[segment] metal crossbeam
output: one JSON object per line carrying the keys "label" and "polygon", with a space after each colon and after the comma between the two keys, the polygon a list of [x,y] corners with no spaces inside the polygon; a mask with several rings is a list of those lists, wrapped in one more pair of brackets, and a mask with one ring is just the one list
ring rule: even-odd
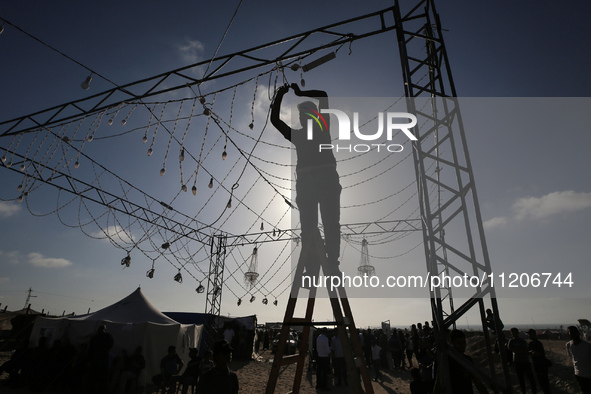
{"label": "metal crossbeam", "polygon": [[[35,131],[54,125],[96,113],[129,101],[141,101],[142,99],[181,89],[187,89],[205,82],[256,69],[266,66],[279,64],[295,59],[307,57],[317,52],[395,29],[392,13],[393,7],[298,34],[245,50],[192,64],[171,71],[113,88],[106,91],[30,114],[9,120],[0,122],[0,137]],[[211,70],[201,78],[190,77],[184,72],[211,64]],[[325,40],[325,44],[311,46],[319,38]],[[370,21],[371,23],[363,24],[358,21]],[[273,52],[268,54],[263,52]]]}

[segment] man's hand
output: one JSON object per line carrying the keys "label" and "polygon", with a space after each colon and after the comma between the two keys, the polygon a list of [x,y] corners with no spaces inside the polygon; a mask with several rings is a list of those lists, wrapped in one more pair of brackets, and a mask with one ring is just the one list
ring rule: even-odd
{"label": "man's hand", "polygon": [[280,87],[279,88],[277,91],[278,94],[280,94],[284,95],[289,89],[289,85],[285,84]]}
{"label": "man's hand", "polygon": [[300,94],[301,96],[301,91],[299,87],[296,83],[292,83],[291,86],[291,87],[294,91],[295,94],[299,96]]}

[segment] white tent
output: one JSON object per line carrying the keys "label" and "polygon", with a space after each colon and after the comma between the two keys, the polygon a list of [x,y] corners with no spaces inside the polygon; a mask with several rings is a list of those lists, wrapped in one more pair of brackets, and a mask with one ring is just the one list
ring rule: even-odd
{"label": "white tent", "polygon": [[139,288],[133,293],[116,303],[94,313],[75,317],[49,318],[39,316],[35,321],[30,342],[31,346],[37,346],[40,337],[47,337],[49,347],[57,339],[68,338],[71,344],[77,347],[88,342],[101,324],[106,324],[108,333],[113,336],[114,346],[111,352],[114,357],[124,349],[130,356],[138,346],[142,346],[146,364],[143,376],[140,376],[140,384],[149,382],[152,376],[159,373],[160,359],[166,355],[168,346],[175,345],[178,353],[186,365],[189,359],[188,354],[189,348],[198,348],[200,342],[203,325],[181,324],[159,312],[144,296]]}

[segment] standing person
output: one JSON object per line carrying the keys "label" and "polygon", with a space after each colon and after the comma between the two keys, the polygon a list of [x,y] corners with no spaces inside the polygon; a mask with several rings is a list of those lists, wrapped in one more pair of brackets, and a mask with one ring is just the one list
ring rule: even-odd
{"label": "standing person", "polygon": [[333,354],[334,370],[336,381],[335,385],[340,386],[343,384],[348,387],[348,382],[347,375],[345,359],[341,341],[338,334],[338,330],[336,328],[334,331],[334,335],[331,340],[331,349]]}
{"label": "standing person", "polygon": [[107,332],[107,328],[105,324],[100,324],[94,336],[90,339],[88,351],[88,358],[90,370],[91,380],[90,384],[94,393],[104,393],[107,391],[107,387],[109,368],[109,350],[113,347],[114,341],[112,335]]}
{"label": "standing person", "polygon": [[231,360],[233,349],[226,340],[219,340],[214,344],[213,353],[213,359],[215,367],[204,373],[200,378],[197,392],[211,394],[237,394],[239,390],[239,382],[236,373],[230,370],[228,365]]}
{"label": "standing person", "polygon": [[129,393],[135,393],[138,383],[139,375],[146,365],[142,347],[138,346],[134,351],[134,353],[128,358],[120,377],[118,391],[120,394]]}
{"label": "standing person", "polygon": [[529,360],[528,345],[525,340],[519,337],[519,330],[514,327],[510,329],[513,338],[509,340],[507,347],[513,354],[513,363],[519,382],[522,393],[526,394],[525,376],[529,380],[533,394],[537,394],[537,388],[535,380]]}
{"label": "standing person", "polygon": [[545,355],[545,350],[543,345],[537,337],[537,332],[533,329],[529,329],[528,334],[530,341],[528,345],[528,351],[532,359],[533,367],[540,386],[543,392],[546,394],[550,394],[550,386],[548,374],[548,361]]}
{"label": "standing person", "polygon": [[375,373],[375,376],[374,381],[378,382],[378,379],[383,379],[382,375],[380,371],[381,358],[381,354],[382,348],[378,345],[376,340],[374,340],[372,346],[372,365],[374,369]]}
{"label": "standing person", "polygon": [[299,208],[303,245],[311,244],[318,233],[318,211],[319,207],[324,228],[326,252],[330,268],[334,269],[334,273],[338,273],[340,246],[340,201],[341,187],[336,167],[336,160],[331,149],[319,149],[320,144],[331,144],[329,116],[322,116],[321,111],[328,108],[328,97],[326,92],[318,90],[301,91],[296,83],[291,85],[296,96],[313,98],[318,101],[318,105],[311,101],[307,101],[298,105],[300,123],[303,128],[293,129],[280,119],[281,104],[284,96],[289,91],[289,86],[285,85],[279,88],[273,101],[270,119],[272,123],[285,138],[295,146],[297,155],[296,174],[296,202]]}
{"label": "standing person", "polygon": [[[449,359],[449,367],[451,390],[454,394],[474,394],[473,385],[475,385],[479,392],[483,394],[488,392],[482,382],[468,370],[450,356]],[[466,349],[466,337],[463,331],[455,329],[450,332],[450,339],[453,349],[460,353],[469,363],[473,363],[472,358],[464,354]]]}
{"label": "standing person", "polygon": [[328,337],[325,335],[326,329],[322,328],[316,340],[316,348],[318,357],[317,360],[317,381],[316,388],[323,390],[328,390],[328,375],[330,368],[330,349]]}
{"label": "standing person", "polygon": [[577,327],[573,326],[569,326],[567,329],[567,333],[571,340],[566,345],[567,353],[572,358],[574,369],[575,377],[577,380],[583,394],[591,394],[591,343],[584,341],[580,338],[580,333]]}

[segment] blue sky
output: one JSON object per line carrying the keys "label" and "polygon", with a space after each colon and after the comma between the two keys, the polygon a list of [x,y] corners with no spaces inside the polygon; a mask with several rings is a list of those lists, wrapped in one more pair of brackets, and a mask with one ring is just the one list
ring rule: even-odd
{"label": "blue sky", "polygon": [[[466,131],[494,272],[535,272],[538,268],[555,272],[576,272],[577,291],[550,289],[542,293],[527,292],[500,300],[504,322],[571,323],[585,316],[589,296],[584,267],[588,263],[591,196],[587,174],[589,134],[581,120],[590,103],[591,80],[587,75],[591,62],[585,18],[590,6],[584,1],[550,2],[507,1],[491,3],[449,1],[437,3],[458,95],[475,98],[466,101]],[[70,136],[79,125],[77,148],[139,189],[133,191],[107,175],[101,175],[101,185],[145,204],[141,191],[176,208],[181,213],[234,234],[255,233],[263,220],[265,230],[293,227],[286,205],[278,195],[290,196],[289,150],[282,138],[270,125],[263,129],[276,73],[250,80],[269,68],[202,85],[202,92],[211,108],[214,92],[238,82],[251,81],[217,95],[212,111],[248,136],[231,133],[232,138],[250,149],[258,136],[262,142],[253,150],[254,160],[276,188],[257,178],[230,141],[227,161],[219,159],[225,142],[224,131],[201,116],[175,123],[176,115],[204,110],[191,91],[180,91],[147,100],[147,107],[130,105],[106,111],[95,130],[93,117],[62,132]],[[19,205],[17,187],[24,177],[0,167],[0,226],[0,302],[11,310],[23,307],[28,287],[35,289],[32,308],[57,313],[95,311],[131,293],[139,285],[154,306],[164,311],[203,311],[205,298],[194,291],[209,267],[203,250],[197,242],[175,244],[175,255],[195,259],[182,268],[183,284],[172,281],[181,264],[172,256],[158,256],[159,247],[171,234],[104,210],[42,186]],[[0,2],[0,16],[120,86],[212,57],[239,2],[227,1],[206,4],[147,2],[51,2]],[[0,37],[1,121],[28,114],[112,88],[112,84],[95,75],[87,92],[79,88],[89,71],[6,24]],[[217,54],[230,53],[391,6],[391,1],[359,2],[243,2]],[[353,42],[340,50],[336,59],[303,75],[307,87],[325,89],[332,97],[372,97],[399,98],[403,93],[395,32]],[[236,315],[258,314],[260,321],[282,320],[285,305],[289,255],[283,242],[261,245],[258,254],[258,269],[265,286],[249,290],[241,279],[251,260],[252,245],[236,248],[228,259],[222,313]],[[405,325],[431,317],[426,299],[405,298],[398,301],[358,299],[353,301],[358,325],[377,325],[382,319]],[[369,247],[377,273],[411,260],[413,267],[424,267],[419,234],[410,234],[398,243]],[[383,183],[356,186],[366,174],[344,178],[343,206],[375,200],[412,182],[412,165],[407,159],[389,190]],[[187,160],[182,162],[182,173],[190,190],[197,167],[188,154],[205,157],[197,177],[198,195],[180,192],[179,145],[149,123],[152,113],[171,121],[164,125],[180,139],[186,133]],[[0,147],[18,146],[22,153],[51,152],[49,140],[28,136],[21,141],[1,136]],[[66,153],[71,174],[91,181],[97,174],[86,160],[75,170],[76,151]],[[410,214],[414,209],[411,187],[387,202]],[[353,270],[360,258],[358,238],[344,244],[343,258]],[[342,211],[350,224],[366,213],[360,207]],[[238,183],[236,194],[232,213],[224,211],[232,185]],[[135,241],[145,252],[133,248],[129,269],[119,263]],[[285,71],[288,82],[300,82],[300,72]],[[376,219],[386,207],[377,204],[368,216]],[[272,302],[278,296],[279,307],[259,303],[266,294]],[[331,312],[320,305],[317,318],[324,321]],[[152,280],[145,276],[154,259],[156,272]],[[94,135],[93,142],[83,142],[81,136]],[[215,188],[206,187],[211,177],[215,177]],[[352,173],[344,162],[341,174]],[[255,127],[248,131],[253,116]]]}

